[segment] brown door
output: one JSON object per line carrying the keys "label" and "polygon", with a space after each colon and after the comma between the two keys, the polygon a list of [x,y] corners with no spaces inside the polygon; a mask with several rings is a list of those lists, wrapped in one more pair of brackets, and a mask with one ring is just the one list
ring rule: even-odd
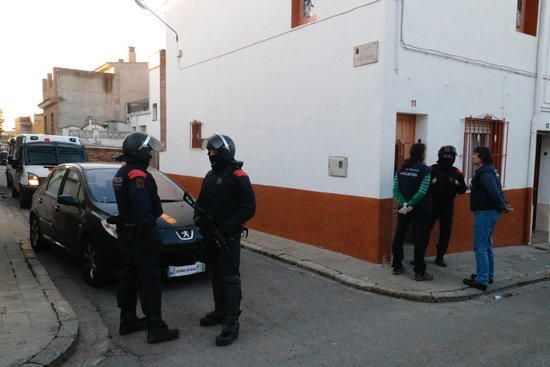
{"label": "brown door", "polygon": [[[411,146],[415,143],[416,119],[416,115],[397,114],[396,121],[396,131],[395,154],[394,173],[397,172],[398,167],[400,166],[404,159],[408,158]],[[395,232],[397,221],[397,202],[393,201],[392,220],[392,237]],[[405,240],[407,242],[412,242],[412,228],[409,228]]]}
{"label": "brown door", "polygon": [[417,116],[413,115],[397,114],[396,125],[396,132],[395,155],[394,173],[400,165],[402,161],[408,157],[411,146],[415,143],[416,117]]}

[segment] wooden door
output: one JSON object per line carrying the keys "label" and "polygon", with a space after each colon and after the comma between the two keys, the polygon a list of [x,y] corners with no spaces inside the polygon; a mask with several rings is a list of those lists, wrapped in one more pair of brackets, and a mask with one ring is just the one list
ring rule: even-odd
{"label": "wooden door", "polygon": [[396,132],[395,155],[394,172],[396,172],[402,161],[408,157],[411,146],[415,143],[416,120],[416,116],[414,115],[397,114],[396,123]]}

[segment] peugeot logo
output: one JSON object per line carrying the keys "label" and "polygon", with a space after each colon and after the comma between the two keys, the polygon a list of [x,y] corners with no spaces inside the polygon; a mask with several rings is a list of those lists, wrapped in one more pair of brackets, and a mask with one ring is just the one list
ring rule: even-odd
{"label": "peugeot logo", "polygon": [[193,239],[194,235],[194,234],[193,230],[176,230],[176,233],[179,238],[184,241],[187,241]]}

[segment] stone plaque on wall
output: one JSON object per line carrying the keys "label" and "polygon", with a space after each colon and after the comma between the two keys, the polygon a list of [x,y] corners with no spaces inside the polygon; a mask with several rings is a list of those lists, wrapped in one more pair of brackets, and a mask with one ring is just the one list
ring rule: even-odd
{"label": "stone plaque on wall", "polygon": [[376,63],[378,62],[378,51],[379,41],[369,43],[365,44],[354,47],[354,57],[353,59],[354,63],[354,67]]}

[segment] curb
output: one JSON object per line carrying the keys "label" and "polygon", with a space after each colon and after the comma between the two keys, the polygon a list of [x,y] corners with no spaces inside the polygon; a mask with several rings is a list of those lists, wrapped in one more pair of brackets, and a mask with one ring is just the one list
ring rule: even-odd
{"label": "curb", "polygon": [[59,327],[55,335],[48,345],[22,365],[25,366],[55,366],[59,365],[69,357],[74,351],[78,337],[79,331],[79,320],[69,304],[63,297],[55,286],[44,268],[37,258],[32,248],[28,242],[19,242],[21,250],[30,269],[39,284],[42,291],[48,300],[59,322]]}
{"label": "curb", "polygon": [[510,280],[504,281],[496,288],[485,291],[480,291],[469,287],[464,289],[439,292],[431,292],[413,291],[381,286],[380,284],[361,280],[327,267],[312,262],[308,260],[303,260],[281,251],[275,251],[247,241],[242,240],[242,247],[251,251],[312,272],[350,287],[361,290],[394,298],[409,300],[414,302],[435,303],[439,303],[458,302],[477,298],[481,296],[511,289],[527,285],[550,280],[550,272],[546,272],[534,277],[527,277],[520,280]]}

